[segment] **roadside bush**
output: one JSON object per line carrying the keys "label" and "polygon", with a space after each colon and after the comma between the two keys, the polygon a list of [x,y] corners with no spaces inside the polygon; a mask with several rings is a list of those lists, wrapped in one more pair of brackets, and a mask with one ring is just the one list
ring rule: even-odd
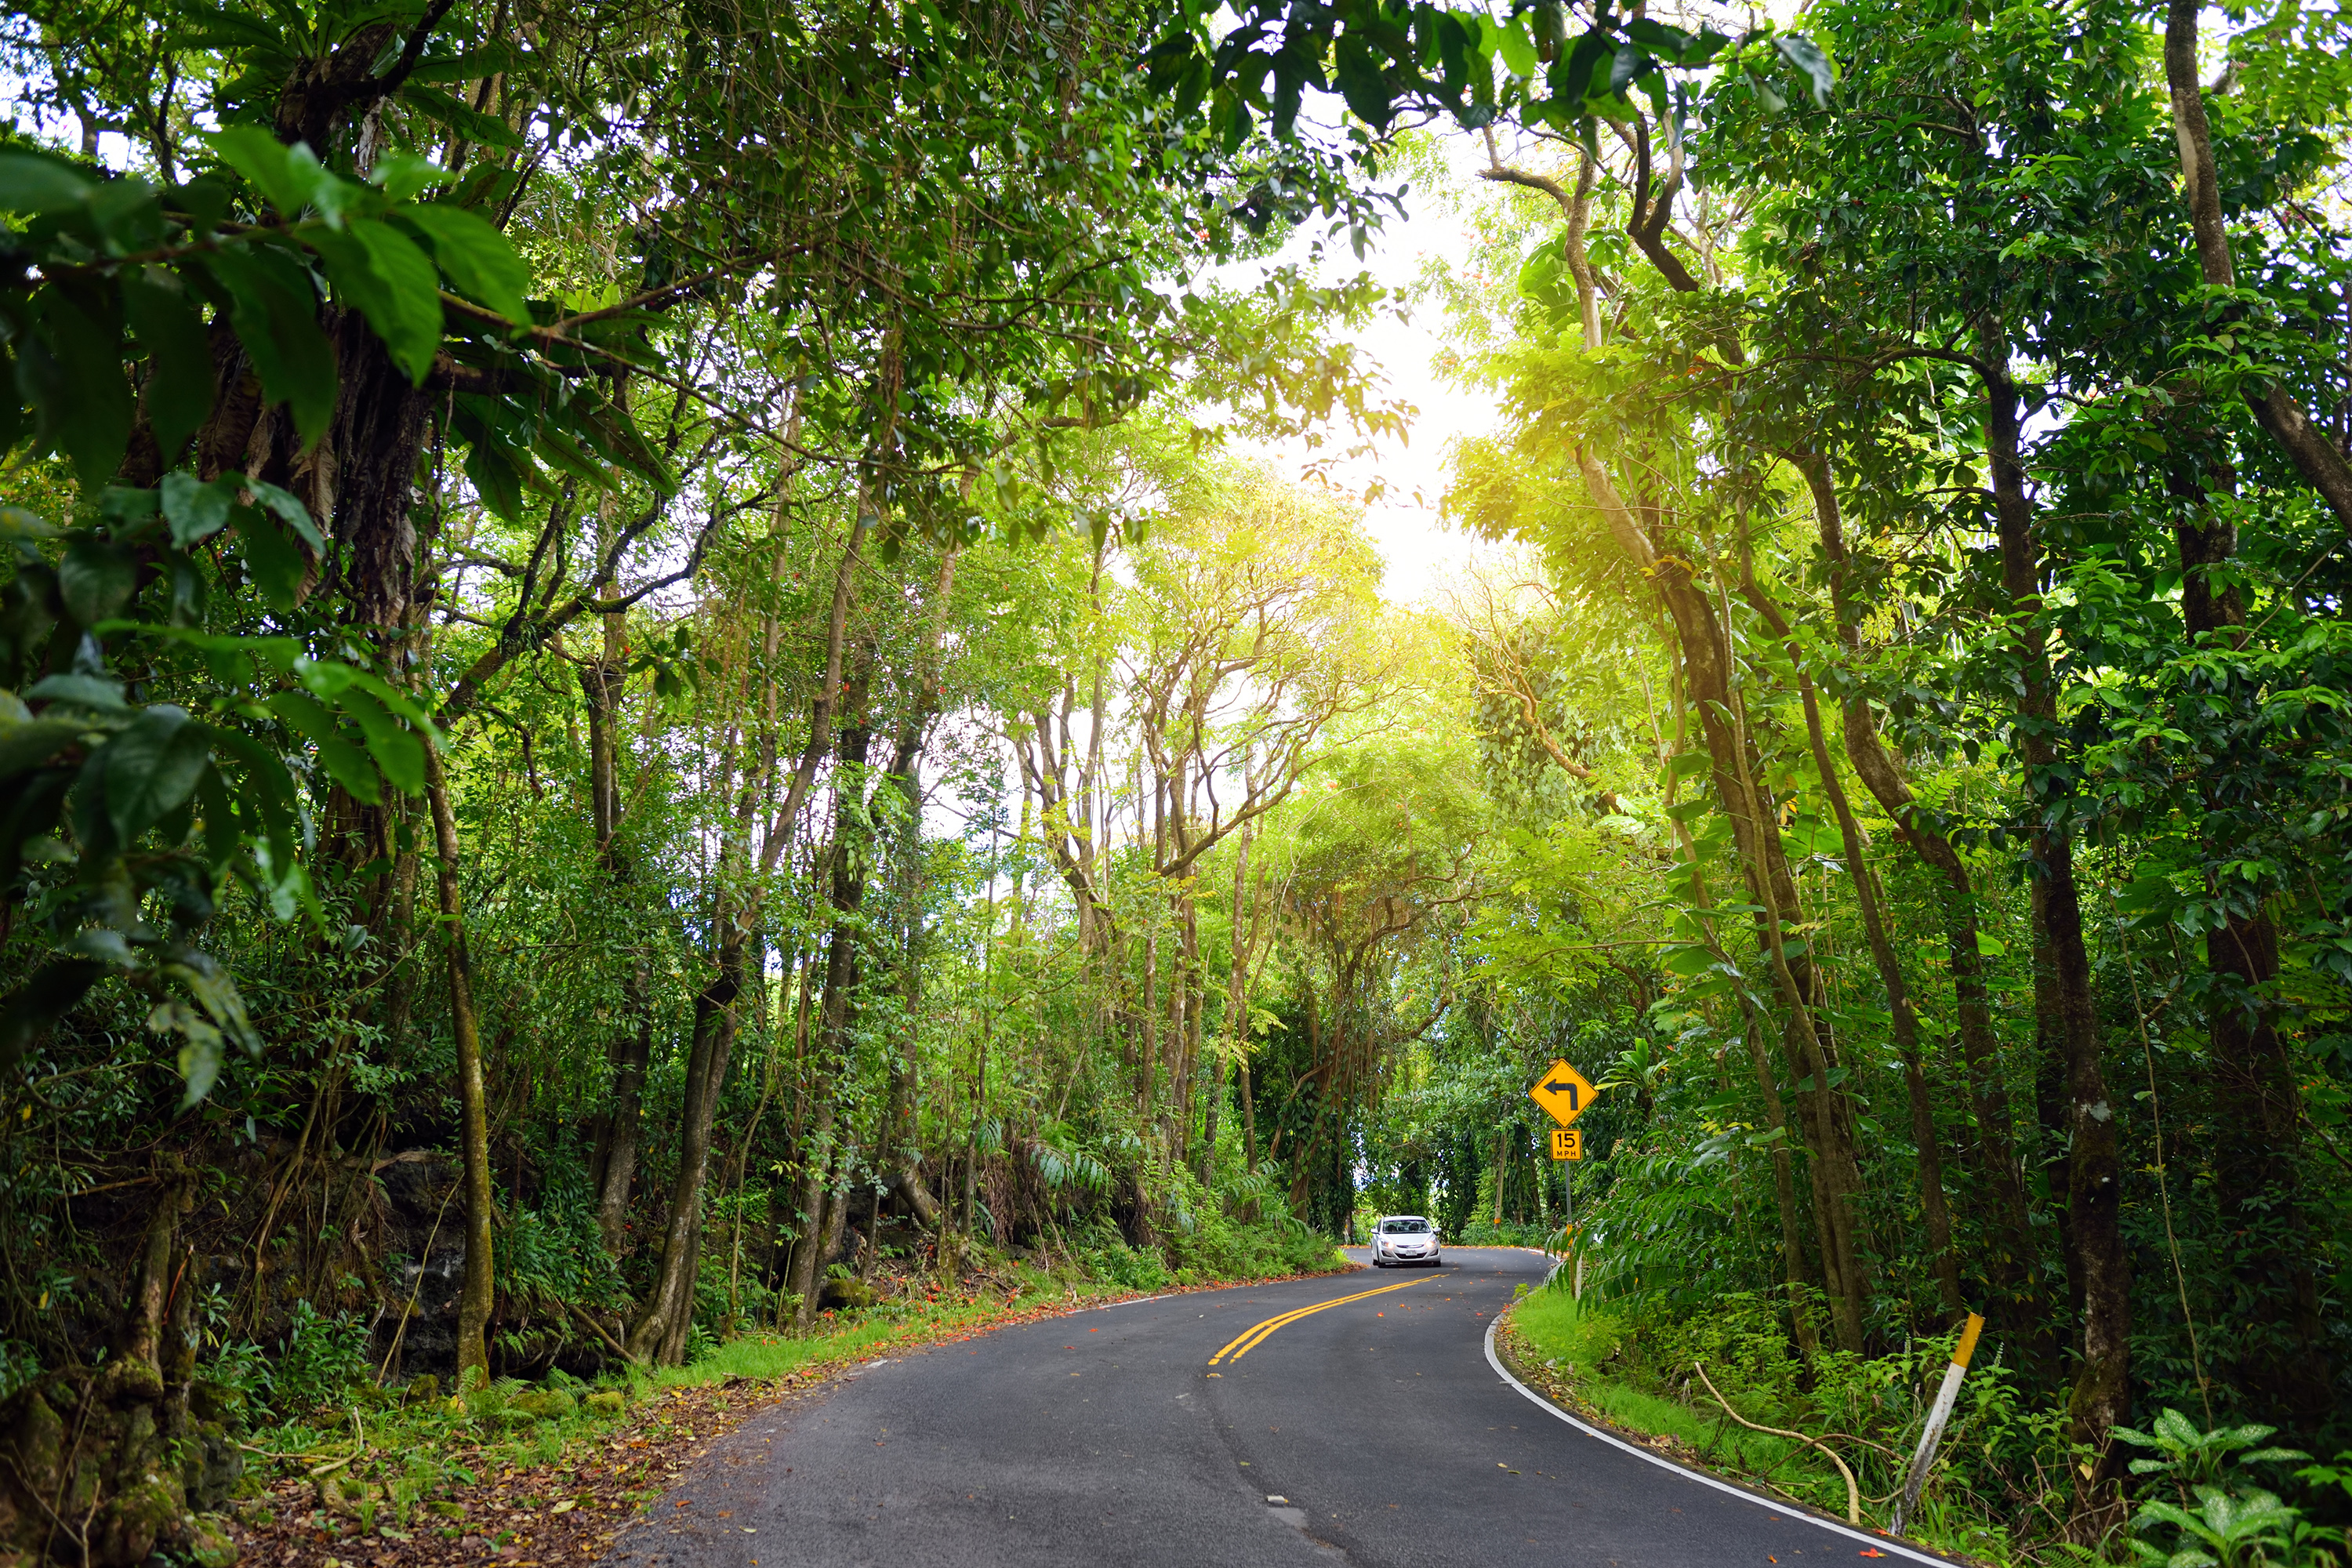
{"label": "roadside bush", "polygon": [[273,1362],[256,1356],[239,1357],[231,1376],[223,1379],[283,1419],[333,1400],[352,1383],[367,1376],[370,1371],[366,1352],[369,1331],[365,1318],[355,1312],[321,1313],[306,1299],[294,1304],[285,1342]]}

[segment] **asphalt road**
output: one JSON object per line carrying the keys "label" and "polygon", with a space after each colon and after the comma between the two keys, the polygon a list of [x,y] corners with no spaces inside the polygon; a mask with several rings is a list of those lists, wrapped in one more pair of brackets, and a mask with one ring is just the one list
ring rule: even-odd
{"label": "asphalt road", "polygon": [[[1853,1563],[1874,1543],[1801,1513],[1710,1485],[1564,1421],[1506,1380],[1487,1352],[1487,1330],[1517,1285],[1541,1279],[1544,1259],[1524,1251],[1452,1251],[1441,1269],[1363,1270],[1335,1278],[1190,1294],[1088,1310],[871,1364],[825,1399],[771,1407],[715,1445],[650,1521],[621,1538],[610,1561],[632,1568],[767,1568],[875,1564],[901,1568],[1027,1568],[1031,1565],[1429,1568],[1526,1563],[1618,1566]],[[1328,1303],[1259,1337],[1248,1331],[1283,1314]],[[1936,1561],[1880,1541],[1894,1560]]]}

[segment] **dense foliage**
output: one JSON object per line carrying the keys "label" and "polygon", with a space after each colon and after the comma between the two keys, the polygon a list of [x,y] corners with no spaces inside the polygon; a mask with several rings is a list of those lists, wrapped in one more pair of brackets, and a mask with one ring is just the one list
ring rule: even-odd
{"label": "dense foliage", "polygon": [[[0,606],[0,1250],[8,1539],[113,1564],[177,1546],[235,1470],[235,1425],[429,1373],[494,1414],[492,1378],[671,1363],[755,1328],[792,1333],[1037,1257],[1134,1289],[1319,1265],[1368,1209],[1428,1212],[1453,1240],[1550,1241],[1578,1322],[1675,1399],[1699,1361],[1754,1409],[1898,1450],[1960,1315],[1986,1313],[1990,1365],[1922,1526],[1990,1552],[2121,1541],[2136,1454],[2253,1422],[2321,1455],[2346,1447],[2347,810],[2345,440],[2336,23],[2291,7],[2200,37],[2195,8],[1819,5],[1794,33],[1685,17],[1293,0],[1216,15],[1122,5],[535,9],[436,0],[364,10],[31,7],[1,30],[17,126],[0,153],[7,582]],[[1376,240],[1409,163],[1427,221],[1470,226],[1476,265],[1431,278],[1462,378],[1502,395],[1504,427],[1454,452],[1454,516],[1515,552],[1443,607],[1388,605],[1355,503],[1242,455],[1243,437],[1392,441],[1403,425],[1342,334],[1382,300],[1342,259]],[[1557,1055],[1605,1085],[1573,1171],[1548,1161],[1527,1085]],[[2170,1552],[2252,1492],[2179,1458],[2139,1543]],[[2314,1465],[2264,1529],[2307,1556],[2335,1470]]]}

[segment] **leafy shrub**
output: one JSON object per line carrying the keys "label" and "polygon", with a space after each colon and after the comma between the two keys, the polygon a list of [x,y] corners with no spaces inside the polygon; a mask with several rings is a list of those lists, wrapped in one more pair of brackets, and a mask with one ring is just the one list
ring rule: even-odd
{"label": "leafy shrub", "polygon": [[1171,1279],[1165,1262],[1154,1250],[1132,1248],[1112,1227],[1099,1223],[1072,1231],[1073,1258],[1094,1279],[1131,1291],[1150,1292],[1165,1289]]}
{"label": "leafy shrub", "polygon": [[368,1327],[365,1318],[355,1312],[321,1313],[307,1300],[296,1301],[284,1343],[274,1361],[252,1361],[251,1383],[245,1390],[282,1419],[330,1401],[370,1372],[366,1352]]}
{"label": "leafy shrub", "polygon": [[2308,1453],[2267,1445],[2276,1428],[2253,1424],[2201,1431],[2177,1409],[2166,1408],[2147,1432],[2118,1426],[2116,1439],[2150,1451],[2153,1457],[2132,1459],[2129,1468],[2136,1475],[2163,1478],[2173,1496],[2147,1499],[2134,1515],[2132,1548],[2138,1562],[2173,1568],[2313,1568],[2336,1564],[2347,1543],[2346,1532],[2312,1524],[2300,1510],[2253,1480],[2247,1468],[2308,1461]]}

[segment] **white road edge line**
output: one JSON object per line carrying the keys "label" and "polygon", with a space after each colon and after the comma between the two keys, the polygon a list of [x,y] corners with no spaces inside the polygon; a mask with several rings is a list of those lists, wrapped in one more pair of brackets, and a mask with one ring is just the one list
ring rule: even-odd
{"label": "white road edge line", "polygon": [[1951,1560],[1926,1554],[1889,1536],[1873,1534],[1817,1516],[1803,1509],[1770,1501],[1715,1477],[1690,1468],[1623,1440],[1566,1412],[1511,1373],[1500,1361],[1496,1349],[1496,1323],[1491,1321],[1485,1339],[1486,1359],[1502,1379],[1538,1407],[1588,1436],[1686,1479],[1764,1508],[1772,1508],[1785,1515],[1900,1557],[1937,1568],[1951,1568]]}

